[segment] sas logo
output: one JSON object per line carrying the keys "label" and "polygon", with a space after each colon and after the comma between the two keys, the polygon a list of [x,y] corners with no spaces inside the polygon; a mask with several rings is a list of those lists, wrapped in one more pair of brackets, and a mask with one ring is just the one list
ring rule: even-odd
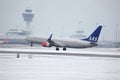
{"label": "sas logo", "polygon": [[90,36],[89,39],[91,41],[97,41],[98,39],[99,38],[95,37]]}

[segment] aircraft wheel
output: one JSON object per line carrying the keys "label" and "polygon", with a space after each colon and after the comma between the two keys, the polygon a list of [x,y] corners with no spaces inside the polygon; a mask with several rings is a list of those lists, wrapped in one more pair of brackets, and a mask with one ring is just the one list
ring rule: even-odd
{"label": "aircraft wheel", "polygon": [[66,47],[63,47],[64,52],[66,49]]}
{"label": "aircraft wheel", "polygon": [[17,54],[17,58],[20,58],[20,54],[18,52]]}
{"label": "aircraft wheel", "polygon": [[56,48],[57,52],[59,49],[57,46]]}
{"label": "aircraft wheel", "polygon": [[30,46],[33,46],[33,44],[32,42]]}

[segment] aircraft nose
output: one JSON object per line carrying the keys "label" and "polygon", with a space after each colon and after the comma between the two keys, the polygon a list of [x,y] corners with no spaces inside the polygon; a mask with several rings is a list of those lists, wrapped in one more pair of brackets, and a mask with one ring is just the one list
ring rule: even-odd
{"label": "aircraft nose", "polygon": [[30,41],[30,36],[28,36],[24,39],[27,41]]}

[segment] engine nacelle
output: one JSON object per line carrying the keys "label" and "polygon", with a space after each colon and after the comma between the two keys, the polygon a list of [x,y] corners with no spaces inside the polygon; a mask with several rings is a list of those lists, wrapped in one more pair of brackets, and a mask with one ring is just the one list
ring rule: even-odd
{"label": "engine nacelle", "polygon": [[43,43],[42,41],[42,46],[45,47],[49,47],[51,45],[49,43],[44,41]]}

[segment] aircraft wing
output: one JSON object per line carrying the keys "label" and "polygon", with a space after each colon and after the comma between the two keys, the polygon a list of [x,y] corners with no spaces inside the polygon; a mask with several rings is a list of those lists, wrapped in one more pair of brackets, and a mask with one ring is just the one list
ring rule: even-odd
{"label": "aircraft wing", "polygon": [[47,41],[49,41],[47,42],[49,43],[50,47],[53,46],[58,47],[62,47],[66,45],[62,44],[62,42],[54,40],[52,40],[52,34],[51,34]]}

